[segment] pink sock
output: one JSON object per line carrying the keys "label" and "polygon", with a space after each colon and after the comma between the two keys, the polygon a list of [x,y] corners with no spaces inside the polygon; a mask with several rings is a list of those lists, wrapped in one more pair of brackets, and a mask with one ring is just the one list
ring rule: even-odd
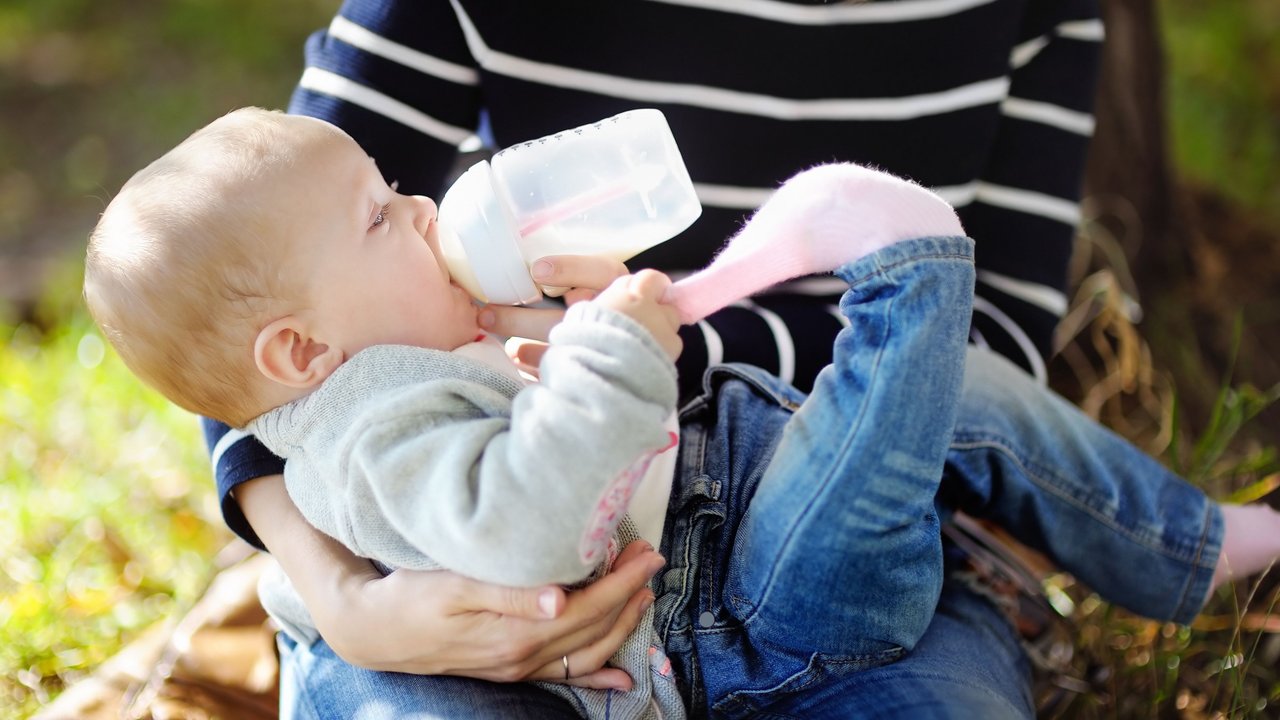
{"label": "pink sock", "polygon": [[706,268],[672,285],[666,299],[676,306],[684,323],[690,324],[730,304],[786,280],[810,274],[827,272],[896,242],[919,237],[965,235],[953,209],[939,197],[923,187],[893,175],[854,164],[828,164],[805,170],[785,182]]}
{"label": "pink sock", "polygon": [[1231,505],[1223,504],[1221,508],[1224,524],[1224,532],[1221,551],[1214,573],[1210,594],[1224,583],[1261,572],[1280,557],[1280,513],[1266,505]]}

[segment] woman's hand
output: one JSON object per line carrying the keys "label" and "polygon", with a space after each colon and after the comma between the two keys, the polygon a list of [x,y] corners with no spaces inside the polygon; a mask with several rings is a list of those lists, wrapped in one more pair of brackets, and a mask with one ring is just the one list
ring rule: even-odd
{"label": "woman's hand", "polygon": [[[628,273],[625,265],[617,260],[595,256],[559,255],[540,258],[530,268],[534,278],[540,285],[571,288],[563,295],[567,305],[593,298],[616,279]],[[479,315],[480,324],[484,329],[499,335],[536,341],[519,344],[514,358],[526,371],[536,368],[545,348],[544,343],[552,327],[561,321],[565,312],[557,308],[536,308],[489,305]]]}
{"label": "woman's hand", "polygon": [[[647,542],[635,541],[624,550],[610,574],[586,588],[566,595],[560,588],[514,589],[478,582],[451,573],[398,571],[384,578],[354,580],[355,617],[368,619],[365,627],[351,627],[351,615],[344,609],[340,623],[345,641],[341,645],[321,629],[331,647],[348,661],[369,668],[423,674],[459,675],[500,682],[531,680],[565,682],[564,656],[572,674],[568,684],[596,688],[632,689],[631,679],[623,670],[602,667],[639,623],[654,596],[645,583],[663,565],[660,557]],[[395,623],[386,622],[387,617],[399,618]]]}
{"label": "woman's hand", "polygon": [[328,644],[345,660],[365,668],[423,674],[458,675],[493,681],[543,680],[564,682],[563,656],[569,659],[571,685],[628,690],[633,686],[625,672],[602,666],[637,625],[654,596],[646,584],[664,561],[648,544],[638,540],[626,548],[610,574],[585,589],[567,594],[558,587],[516,589],[476,582],[451,573],[399,571],[383,578],[371,565],[307,523],[289,498],[281,475],[272,475],[239,485],[235,495],[249,521],[294,584]]}

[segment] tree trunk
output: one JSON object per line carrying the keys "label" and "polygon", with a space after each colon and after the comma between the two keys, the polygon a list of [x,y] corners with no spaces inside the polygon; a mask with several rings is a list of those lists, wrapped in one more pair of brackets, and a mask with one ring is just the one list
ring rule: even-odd
{"label": "tree trunk", "polygon": [[1154,0],[1104,0],[1102,4],[1106,31],[1096,105],[1096,130],[1087,164],[1085,193],[1104,227],[1123,242],[1135,274],[1154,278],[1186,275],[1188,266],[1182,224],[1176,221],[1178,211],[1168,153],[1168,134],[1165,121],[1164,61]]}

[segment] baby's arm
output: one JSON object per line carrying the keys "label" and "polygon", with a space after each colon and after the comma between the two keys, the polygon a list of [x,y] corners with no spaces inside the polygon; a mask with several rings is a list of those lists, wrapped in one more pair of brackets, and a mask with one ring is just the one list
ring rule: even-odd
{"label": "baby's arm", "polygon": [[629,690],[633,684],[622,671],[601,667],[641,619],[645,602],[654,596],[645,586],[661,560],[646,542],[633,543],[604,580],[570,594],[556,588],[518,589],[473,581],[453,573],[399,571],[383,577],[371,564],[310,525],[289,499],[279,475],[246,481],[236,489],[236,497],[261,538],[288,575],[329,646],[347,662],[370,669],[429,675],[458,675],[493,681],[563,679],[562,656],[572,653],[576,684]]}
{"label": "baby's arm", "polygon": [[[641,458],[670,447],[671,439],[663,424],[674,410],[676,389],[671,355],[637,322],[602,303],[582,303],[574,307],[551,335],[552,345],[542,363],[542,382],[520,392],[510,404],[500,392],[476,383],[448,380],[427,381],[397,394],[379,408],[378,421],[368,423],[344,443],[341,460],[348,470],[347,485],[331,504],[349,517],[352,545],[359,552],[401,567],[443,566],[481,580],[516,585],[574,582],[588,575],[599,559],[585,551],[584,539],[598,526],[597,509],[616,497],[614,483]],[[665,284],[641,279],[638,290],[655,300],[619,299],[637,305],[655,304]]]}

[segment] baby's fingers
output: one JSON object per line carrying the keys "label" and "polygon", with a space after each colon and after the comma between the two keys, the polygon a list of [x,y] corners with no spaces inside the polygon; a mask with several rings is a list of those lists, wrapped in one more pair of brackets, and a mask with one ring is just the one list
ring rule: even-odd
{"label": "baby's fingers", "polygon": [[644,269],[627,278],[628,285],[630,292],[643,299],[647,300],[660,301],[665,294],[667,289],[671,284],[671,279],[666,275],[653,269]]}

